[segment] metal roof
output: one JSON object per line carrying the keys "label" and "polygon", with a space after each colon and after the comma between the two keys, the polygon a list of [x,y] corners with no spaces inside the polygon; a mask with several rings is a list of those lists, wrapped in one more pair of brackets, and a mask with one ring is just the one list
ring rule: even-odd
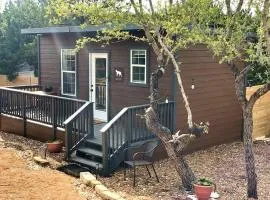
{"label": "metal roof", "polygon": [[[21,29],[21,33],[24,34],[40,34],[59,33],[79,33],[96,32],[102,30],[107,26],[104,25],[91,25],[86,28],[82,28],[79,26],[55,26],[39,28],[31,28]],[[127,26],[123,28],[123,30],[128,31],[142,30],[138,26],[132,25],[127,25]]]}

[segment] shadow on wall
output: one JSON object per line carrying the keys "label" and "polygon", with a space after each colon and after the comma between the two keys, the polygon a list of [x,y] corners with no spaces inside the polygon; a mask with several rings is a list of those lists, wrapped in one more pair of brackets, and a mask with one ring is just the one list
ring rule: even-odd
{"label": "shadow on wall", "polygon": [[8,86],[25,85],[34,85],[38,84],[38,77],[36,77],[32,74],[28,73],[30,74],[19,74],[16,79],[10,82],[7,78],[7,76],[5,75],[0,75],[0,86]]}

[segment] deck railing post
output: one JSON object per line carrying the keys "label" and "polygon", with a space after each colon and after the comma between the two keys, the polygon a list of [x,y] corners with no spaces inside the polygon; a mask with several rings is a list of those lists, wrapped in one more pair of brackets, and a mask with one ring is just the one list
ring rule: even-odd
{"label": "deck railing post", "polygon": [[52,110],[52,118],[53,134],[54,140],[56,140],[57,136],[56,138],[57,130],[57,118],[56,114],[57,114],[55,107],[56,109],[56,102],[55,98],[52,98],[51,106]]}
{"label": "deck railing post", "polygon": [[[107,132],[103,132],[102,135],[102,145],[103,161],[103,165],[104,173],[108,173],[109,169],[109,147],[108,143],[109,144]],[[106,175],[108,174],[103,174]]]}
{"label": "deck railing post", "polygon": [[23,134],[25,138],[27,135],[26,131],[27,133],[27,124],[26,109],[26,94],[22,94],[22,100],[23,114]]}

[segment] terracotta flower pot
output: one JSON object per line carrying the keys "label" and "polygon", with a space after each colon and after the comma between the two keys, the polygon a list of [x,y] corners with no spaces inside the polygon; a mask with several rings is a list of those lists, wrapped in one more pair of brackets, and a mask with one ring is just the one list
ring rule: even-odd
{"label": "terracotta flower pot", "polygon": [[62,141],[55,141],[51,142],[47,142],[47,151],[51,153],[58,153],[62,151],[63,143]]}
{"label": "terracotta flower pot", "polygon": [[192,185],[194,186],[194,191],[198,199],[199,200],[208,200],[210,198],[211,194],[213,191],[213,187],[214,187],[213,185],[209,186],[205,186],[196,184]]}

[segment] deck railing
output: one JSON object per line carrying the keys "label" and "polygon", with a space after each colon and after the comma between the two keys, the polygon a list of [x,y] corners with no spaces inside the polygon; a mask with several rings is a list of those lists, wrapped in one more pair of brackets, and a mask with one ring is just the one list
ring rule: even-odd
{"label": "deck railing", "polygon": [[26,120],[31,120],[51,125],[53,126],[54,134],[54,138],[56,135],[57,127],[61,127],[64,128],[64,121],[70,116],[77,111],[80,107],[86,103],[86,101],[81,100],[55,96],[43,94],[39,94],[27,91],[10,88],[0,87],[0,113],[6,114],[22,118],[24,121],[24,134],[26,137]]}
{"label": "deck railing", "polygon": [[[112,120],[101,129],[102,138],[103,158],[103,168],[107,171],[106,169],[112,169],[120,163],[116,163],[121,159],[115,159],[116,155],[120,155],[125,147],[126,147],[131,143],[144,140],[149,139],[156,137],[155,134],[151,133],[146,126],[145,119],[143,119],[139,116],[144,114],[146,109],[150,105],[143,105],[137,106],[127,107],[123,108]],[[161,123],[168,128],[173,131],[174,127],[175,102],[169,102],[167,103],[160,103],[158,106],[158,115]]]}
{"label": "deck railing", "polygon": [[83,142],[86,137],[92,137],[94,136],[94,132],[93,125],[94,124],[93,119],[93,103],[89,102],[87,102],[78,110],[64,122],[66,135],[65,133],[66,141],[66,152],[67,160],[75,149],[76,151],[76,147],[78,147],[81,142]]}
{"label": "deck railing", "polygon": [[31,92],[35,91],[39,91],[43,88],[39,85],[20,85],[16,86],[9,86],[6,88],[15,89],[27,91],[31,91]]}

